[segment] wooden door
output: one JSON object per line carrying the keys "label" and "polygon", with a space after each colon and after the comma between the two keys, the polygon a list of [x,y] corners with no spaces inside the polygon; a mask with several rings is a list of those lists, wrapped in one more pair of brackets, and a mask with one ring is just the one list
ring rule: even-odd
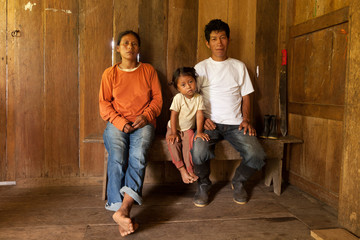
{"label": "wooden door", "polygon": [[305,144],[291,147],[290,182],[296,185],[336,208],[338,203],[341,164],[342,160],[344,107],[345,94],[348,24],[348,7],[294,26],[290,28],[290,39],[291,43],[289,75],[289,106],[289,134],[301,137]]}
{"label": "wooden door", "polygon": [[[79,175],[79,105],[78,60],[78,2],[69,0],[63,1],[50,0],[46,1],[20,1],[7,1],[7,39],[8,65],[6,106],[7,110],[6,145],[6,154],[7,172],[2,174],[7,179],[16,180],[29,178],[68,177]],[[11,37],[10,32],[18,29],[18,36]]]}

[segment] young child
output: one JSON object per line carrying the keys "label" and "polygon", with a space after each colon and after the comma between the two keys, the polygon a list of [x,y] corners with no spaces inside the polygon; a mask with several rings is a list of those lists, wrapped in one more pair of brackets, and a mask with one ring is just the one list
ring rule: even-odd
{"label": "young child", "polygon": [[200,138],[205,141],[209,141],[209,136],[203,132],[204,118],[203,111],[205,109],[202,97],[199,93],[196,92],[196,81],[197,75],[195,69],[191,67],[182,67],[175,70],[171,84],[180,92],[174,96],[170,109],[171,111],[170,121],[168,123],[166,137],[168,148],[172,158],[172,161],[179,170],[180,171],[183,182],[187,184],[196,181],[198,177],[194,173],[190,150],[191,150],[194,136],[194,129],[197,128],[197,133],[195,139]]}

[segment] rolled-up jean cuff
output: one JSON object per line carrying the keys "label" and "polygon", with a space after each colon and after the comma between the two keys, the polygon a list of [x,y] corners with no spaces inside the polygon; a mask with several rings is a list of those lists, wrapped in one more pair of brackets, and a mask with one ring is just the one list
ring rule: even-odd
{"label": "rolled-up jean cuff", "polygon": [[125,193],[129,195],[132,198],[140,205],[142,204],[142,197],[139,196],[135,191],[130,188],[126,186],[125,186],[120,189],[120,193],[124,198],[124,195]]}
{"label": "rolled-up jean cuff", "polygon": [[121,207],[122,203],[122,202],[111,203],[110,205],[109,205],[108,201],[105,205],[105,209],[111,211],[116,211]]}

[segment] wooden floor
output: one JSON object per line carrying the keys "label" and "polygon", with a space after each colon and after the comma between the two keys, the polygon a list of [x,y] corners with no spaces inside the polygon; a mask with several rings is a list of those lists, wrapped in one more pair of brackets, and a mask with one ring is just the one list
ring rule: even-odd
{"label": "wooden floor", "polygon": [[[125,238],[128,239],[154,239],[158,240],[169,239],[204,239],[208,240],[237,239],[313,239],[310,235],[310,229],[338,228],[336,211],[292,186],[288,186],[280,197],[276,195],[262,183],[258,183],[252,188],[250,201],[245,205],[238,205],[232,201],[232,191],[228,183],[218,183],[213,186],[210,204],[203,208],[195,207],[192,203],[192,198],[195,192],[195,185],[176,184],[170,185],[145,185],[143,194],[145,203],[141,206],[133,206],[133,216],[140,225],[137,232]],[[25,188],[2,186],[0,190],[0,240],[10,240],[15,239],[38,240],[69,239],[73,240],[82,239],[90,240],[99,239],[121,239],[116,226],[111,217],[112,213],[104,209],[104,203],[101,199],[101,186],[69,187]]]}

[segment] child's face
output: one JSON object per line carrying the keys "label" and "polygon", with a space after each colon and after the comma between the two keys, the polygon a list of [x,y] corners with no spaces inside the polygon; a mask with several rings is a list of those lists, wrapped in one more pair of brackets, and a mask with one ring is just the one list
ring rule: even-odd
{"label": "child's face", "polygon": [[178,78],[177,87],[177,88],[181,94],[188,98],[192,98],[196,91],[196,82],[194,78],[190,76],[181,76]]}

